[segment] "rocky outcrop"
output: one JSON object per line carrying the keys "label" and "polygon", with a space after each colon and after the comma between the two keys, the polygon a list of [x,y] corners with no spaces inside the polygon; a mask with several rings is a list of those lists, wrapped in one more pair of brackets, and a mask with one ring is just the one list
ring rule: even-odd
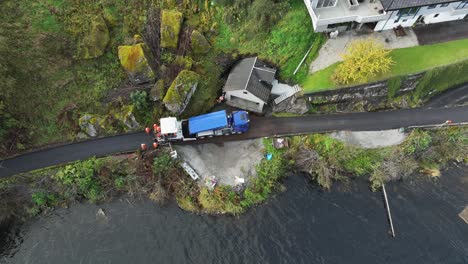
{"label": "rocky outcrop", "polygon": [[163,98],[164,98],[166,92],[165,90],[164,81],[163,79],[159,79],[152,88],[150,92],[150,97],[152,101],[159,101]]}
{"label": "rocky outcrop", "polygon": [[200,77],[197,73],[187,70],[182,70],[178,75],[169,88],[163,100],[165,105],[168,110],[175,114],[179,114],[183,112],[188,104],[191,98],[197,87]]}
{"label": "rocky outcrop", "polygon": [[116,119],[122,124],[125,126],[126,130],[134,130],[139,128],[140,124],[137,122],[133,113],[133,106],[129,105],[130,106],[125,106],[118,112],[114,114],[115,119]]}
{"label": "rocky outcrop", "polygon": [[205,54],[211,49],[211,47],[209,43],[203,34],[196,30],[194,30],[191,35],[191,44],[192,50],[196,55]]}
{"label": "rocky outcrop", "polygon": [[106,48],[110,40],[108,28],[104,19],[102,16],[96,16],[91,22],[91,27],[89,31],[85,33],[83,38],[80,43],[78,51],[80,57],[86,59],[90,59],[98,57],[104,54]]}
{"label": "rocky outcrop", "polygon": [[98,135],[98,131],[100,130],[99,119],[88,114],[84,114],[79,120],[79,126],[82,132],[91,137],[95,137]]}
{"label": "rocky outcrop", "polygon": [[126,71],[130,79],[133,84],[140,84],[149,82],[154,80],[155,75],[153,71],[148,62],[147,54],[149,54],[145,52],[146,47],[145,43],[138,43],[131,46],[118,46],[118,54],[121,64]]}
{"label": "rocky outcrop", "polygon": [[160,43],[162,48],[170,48],[175,49],[177,48],[179,35],[181,28],[183,19],[183,15],[181,12],[169,10],[163,10],[161,16],[161,38]]}

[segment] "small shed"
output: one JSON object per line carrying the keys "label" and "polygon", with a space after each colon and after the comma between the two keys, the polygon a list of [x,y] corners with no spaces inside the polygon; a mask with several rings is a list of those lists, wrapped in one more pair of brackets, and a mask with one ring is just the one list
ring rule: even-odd
{"label": "small shed", "polygon": [[229,75],[223,90],[227,104],[236,107],[250,111],[259,113],[263,113],[264,105],[267,104],[271,94],[273,83],[275,80],[276,69],[269,68],[267,65],[256,57],[250,57],[242,60],[237,63],[232,70]]}

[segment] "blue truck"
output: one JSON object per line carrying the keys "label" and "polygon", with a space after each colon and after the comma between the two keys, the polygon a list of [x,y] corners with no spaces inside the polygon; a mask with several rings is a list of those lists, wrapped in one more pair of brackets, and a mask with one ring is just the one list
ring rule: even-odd
{"label": "blue truck", "polygon": [[156,140],[161,143],[173,141],[184,141],[200,139],[209,137],[245,133],[249,128],[249,114],[245,111],[233,111],[230,115],[224,110],[214,112],[197,116],[184,120],[179,121],[174,117],[166,117],[160,119],[160,132],[156,135]]}

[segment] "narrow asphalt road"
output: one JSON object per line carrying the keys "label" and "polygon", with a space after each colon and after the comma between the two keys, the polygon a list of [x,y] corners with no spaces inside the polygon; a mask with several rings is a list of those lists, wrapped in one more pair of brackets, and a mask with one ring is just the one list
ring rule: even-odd
{"label": "narrow asphalt road", "polygon": [[[249,132],[239,135],[225,136],[202,140],[178,143],[186,144],[221,143],[227,141],[232,141],[279,135],[302,134],[316,132],[324,132],[336,130],[368,131],[400,128],[401,127],[443,124],[446,120],[451,120],[455,123],[468,122],[468,105],[450,108],[412,109],[378,112],[373,112],[338,114],[277,118],[252,118]],[[103,156],[118,153],[134,151],[143,143],[151,144],[151,138],[143,132],[133,133],[74,143],[29,153],[8,159],[0,161],[0,178],[37,169],[84,159],[94,156]]]}
{"label": "narrow asphalt road", "polygon": [[452,107],[458,105],[463,105],[467,103],[468,101],[468,84],[464,84],[449,90],[441,94],[434,97],[427,103],[425,105],[426,108]]}

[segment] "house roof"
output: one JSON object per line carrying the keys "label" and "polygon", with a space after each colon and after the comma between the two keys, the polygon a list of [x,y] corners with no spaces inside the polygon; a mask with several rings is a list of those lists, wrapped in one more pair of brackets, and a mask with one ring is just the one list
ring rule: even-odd
{"label": "house roof", "polygon": [[271,68],[267,67],[265,63],[260,60],[256,57],[252,57],[241,60],[231,71],[224,87],[223,91],[227,91],[246,90],[266,103],[270,96],[273,81],[275,78],[276,70]]}
{"label": "house roof", "polygon": [[455,2],[460,1],[458,0],[381,0],[383,6],[385,10],[396,10],[404,8],[417,7],[430,5],[437,4]]}

